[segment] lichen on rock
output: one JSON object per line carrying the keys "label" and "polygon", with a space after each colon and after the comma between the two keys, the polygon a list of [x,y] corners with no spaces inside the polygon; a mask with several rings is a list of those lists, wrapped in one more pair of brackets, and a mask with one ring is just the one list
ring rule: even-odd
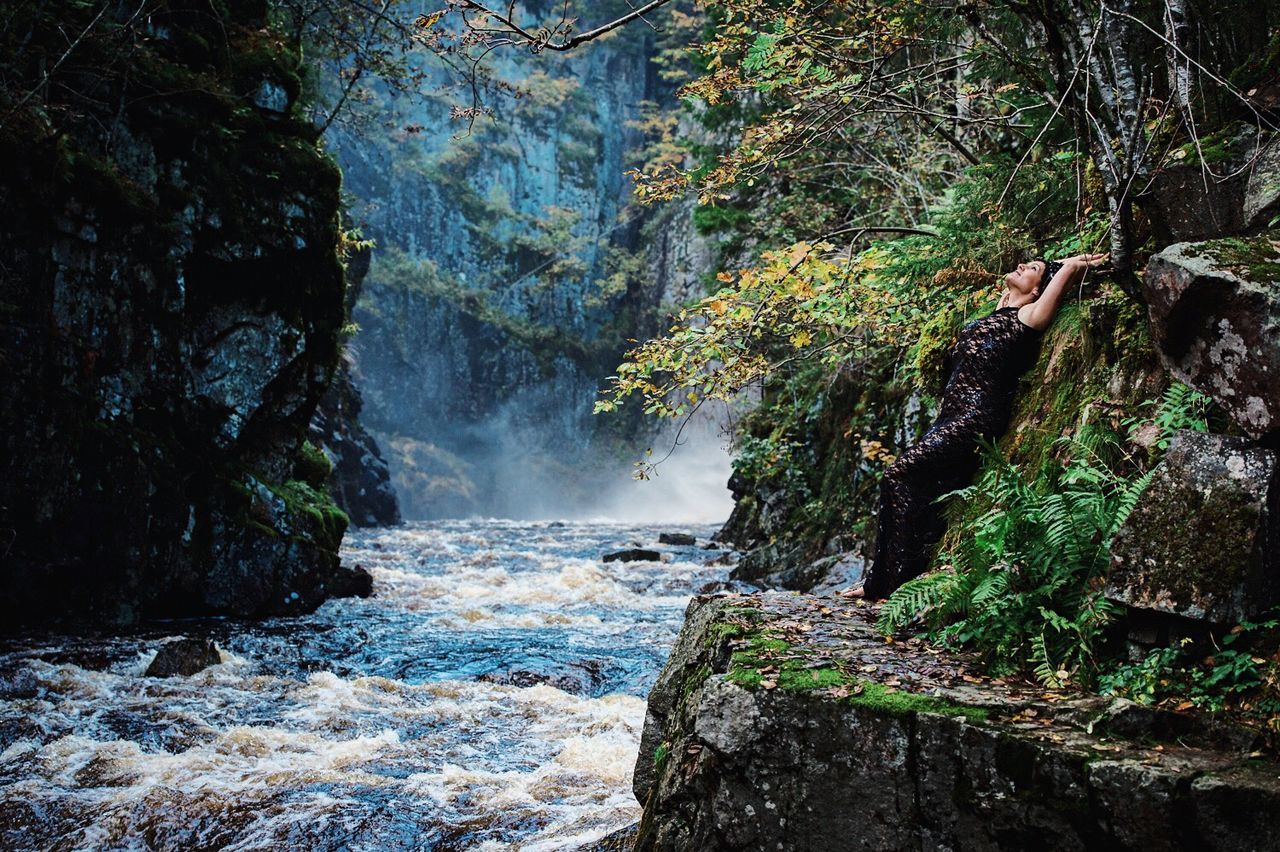
{"label": "lichen on rock", "polygon": [[1185,431],[1176,435],[1147,488],[1114,539],[1106,592],[1109,599],[1129,606],[1228,625],[1256,617],[1280,601],[1280,570],[1274,544],[1280,528],[1276,515],[1280,498],[1276,453],[1243,439]]}
{"label": "lichen on rock", "polygon": [[1176,378],[1212,396],[1243,429],[1256,439],[1280,427],[1280,343],[1275,329],[1280,328],[1280,230],[1249,237],[1229,237],[1197,243],[1178,243],[1153,256],[1148,266],[1144,286],[1154,341],[1165,365]]}

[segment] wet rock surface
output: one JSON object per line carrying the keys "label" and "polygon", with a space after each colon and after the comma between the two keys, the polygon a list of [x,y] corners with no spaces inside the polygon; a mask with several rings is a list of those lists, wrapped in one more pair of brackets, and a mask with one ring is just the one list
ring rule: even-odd
{"label": "wet rock surface", "polygon": [[1277,453],[1254,446],[1246,439],[1184,431],[1177,434],[1143,495],[1114,539],[1106,592],[1107,598],[1132,607],[1228,625],[1254,617],[1280,601],[1280,558],[1275,551],[1279,534],[1280,486],[1277,482]]}
{"label": "wet rock surface", "polygon": [[184,638],[163,644],[144,673],[148,677],[164,678],[176,676],[190,676],[210,666],[220,664],[221,654],[211,639]]}
{"label": "wet rock surface", "polygon": [[[345,512],[357,527],[384,526],[400,523],[401,516],[388,465],[377,442],[360,420],[364,402],[357,386],[359,374],[358,360],[348,346],[332,384],[322,399],[309,425],[309,436],[313,444],[322,448],[332,467],[326,486],[336,505]],[[358,252],[348,263],[345,302],[348,317],[352,313],[370,263],[371,251]]]}
{"label": "wet rock surface", "polygon": [[662,556],[660,552],[655,550],[642,548],[631,548],[610,552],[602,556],[602,561],[607,562],[660,561]]}
{"label": "wet rock surface", "polygon": [[1174,244],[1150,259],[1144,283],[1152,335],[1165,366],[1178,379],[1212,396],[1244,430],[1256,439],[1280,428],[1280,337],[1275,333],[1280,324],[1280,231],[1273,230],[1256,236]]}
{"label": "wet rock surface", "polygon": [[[346,520],[321,491],[293,478],[308,421],[334,372],[343,317],[343,270],[337,254],[340,175],[317,147],[316,131],[297,106],[299,56],[267,37],[265,6],[234,1],[205,16],[163,2],[148,8],[145,28],[122,29],[119,44],[88,38],[77,47],[76,72],[51,83],[8,82],[40,96],[9,112],[0,135],[0,452],[0,624],[67,617],[120,624],[171,616],[297,614],[324,601]],[[75,3],[43,4],[63,28],[88,31],[93,10]],[[67,45],[56,31],[51,44],[30,44],[32,57]]]}
{"label": "wet rock surface", "polygon": [[[830,596],[769,594],[694,598],[680,637],[652,692],[634,778],[635,795],[645,805],[636,850],[805,849],[1027,849],[1051,842],[1056,849],[1280,849],[1280,825],[1268,816],[1280,809],[1280,763],[1258,754],[1248,731],[1233,737],[1195,717],[1153,711],[1107,698],[1044,690],[1031,683],[983,677],[972,660],[911,640],[889,643],[874,631],[875,607]],[[1232,811],[1231,800],[1249,804],[1247,816]]]}

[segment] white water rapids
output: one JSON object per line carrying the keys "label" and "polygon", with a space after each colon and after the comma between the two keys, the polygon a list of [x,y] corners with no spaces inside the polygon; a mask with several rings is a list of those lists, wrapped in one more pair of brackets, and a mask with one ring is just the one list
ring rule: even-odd
{"label": "white water rapids", "polygon": [[[344,548],[344,561],[365,566],[375,577],[373,598],[330,601],[310,616],[253,623],[184,622],[96,639],[43,633],[0,640],[0,849],[288,849],[575,850],[637,820],[640,810],[630,790],[647,693],[672,644],[691,591],[727,575],[727,567],[706,564],[721,552],[695,547],[665,547],[667,562],[601,562],[606,550],[655,542],[661,528],[597,523],[449,521],[351,533]],[[190,677],[149,678],[142,675],[159,645],[170,636],[211,636],[223,652],[223,662]],[[703,544],[714,528],[691,529]]]}

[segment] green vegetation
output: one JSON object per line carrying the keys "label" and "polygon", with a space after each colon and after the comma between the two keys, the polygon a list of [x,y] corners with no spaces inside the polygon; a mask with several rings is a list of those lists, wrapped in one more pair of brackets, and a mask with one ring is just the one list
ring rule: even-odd
{"label": "green vegetation", "polygon": [[1219,638],[1211,637],[1207,643],[1187,639],[1173,647],[1154,648],[1140,661],[1116,665],[1100,677],[1098,687],[1103,692],[1122,696],[1144,704],[1157,704],[1183,709],[1193,706],[1214,712],[1230,710],[1265,724],[1273,737],[1280,732],[1280,620],[1274,618],[1256,622],[1241,623]]}
{"label": "green vegetation", "polygon": [[[1142,110],[1143,92],[1164,86],[1179,54],[1158,37],[1161,24],[1110,31],[1113,66],[1076,70],[1021,59],[1027,32],[1045,33],[1056,46],[1089,42],[1080,22],[1094,16],[1107,29],[1110,13],[1092,4],[1076,19],[1054,7],[974,7],[962,19],[927,5],[725,2],[710,4],[697,60],[682,95],[702,135],[667,140],[633,176],[644,201],[697,195],[696,226],[724,247],[714,292],[682,309],[668,333],[632,348],[596,409],[607,413],[633,403],[652,416],[688,418],[707,400],[735,400],[746,388],[760,391],[760,403],[738,425],[735,470],[744,489],[733,531],[743,542],[809,556],[868,548],[881,474],[932,420],[958,330],[996,305],[1001,273],[1020,260],[1112,250],[1113,275],[1070,294],[1022,387],[1009,432],[987,452],[975,484],[949,497],[947,531],[930,574],[903,587],[883,610],[884,631],[923,630],[936,640],[977,650],[996,671],[1035,674],[1045,685],[1096,685],[1116,670],[1107,632],[1114,614],[1100,594],[1114,536],[1176,430],[1227,426],[1202,395],[1170,382],[1153,350],[1137,275],[1157,247],[1126,186],[1145,185],[1159,164],[1225,162],[1240,140],[1241,126],[1228,120],[1236,96],[1216,84],[1235,70],[1255,81],[1274,71],[1274,21],[1239,2],[1206,25],[1231,40],[1189,75],[1217,69],[1177,112]],[[1211,243],[1215,259],[1270,280],[1280,268],[1280,255],[1265,237]],[[758,641],[735,656],[735,678],[749,685],[762,681],[747,656],[766,650]],[[838,678],[834,671],[795,672],[781,669],[778,688]],[[1261,682],[1228,654],[1232,673],[1204,679],[1213,684]],[[1115,103],[1060,96],[1077,85],[1115,93]],[[1159,657],[1141,671],[1163,670],[1173,663]],[[1272,63],[1263,69],[1255,60],[1264,47]]]}
{"label": "green vegetation", "polygon": [[803,691],[822,689],[837,700],[885,714],[898,716],[916,713],[932,713],[966,717],[972,721],[982,721],[990,715],[986,709],[961,704],[934,696],[914,693],[856,676],[839,666],[818,665],[805,657],[804,649],[781,638],[767,625],[757,631],[729,630],[737,625],[722,622],[713,625],[714,635],[721,637],[738,636],[744,647],[732,653],[726,677],[729,681],[750,689],[758,688]]}

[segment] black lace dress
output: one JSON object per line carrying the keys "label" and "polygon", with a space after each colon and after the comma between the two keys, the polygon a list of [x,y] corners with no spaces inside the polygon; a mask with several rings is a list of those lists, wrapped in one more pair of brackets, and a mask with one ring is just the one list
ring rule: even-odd
{"label": "black lace dress", "polygon": [[1016,307],[1005,307],[964,327],[951,354],[952,369],[942,396],[938,419],[917,444],[908,449],[888,468],[881,483],[875,557],[864,584],[867,597],[884,598],[903,583],[923,573],[928,566],[932,549],[944,530],[940,504],[934,503],[941,495],[968,485],[980,461],[978,437],[996,440],[1007,428],[1019,379],[1035,361],[1041,332],[1019,320]]}

